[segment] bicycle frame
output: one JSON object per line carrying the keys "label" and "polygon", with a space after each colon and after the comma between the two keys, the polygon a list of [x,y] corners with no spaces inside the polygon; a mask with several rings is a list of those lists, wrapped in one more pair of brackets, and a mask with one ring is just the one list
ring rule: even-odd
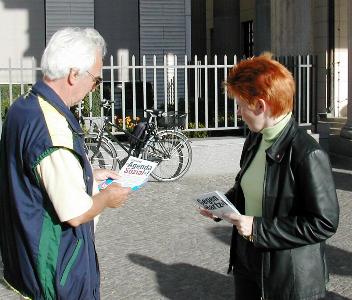
{"label": "bicycle frame", "polygon": [[[147,122],[146,134],[144,138],[140,139],[136,137],[131,133],[126,130],[118,128],[118,126],[110,121],[108,117],[104,117],[104,121],[102,127],[98,129],[97,138],[97,148],[99,149],[101,145],[103,137],[105,132],[108,138],[119,145],[127,154],[127,158],[132,155],[138,157],[140,154],[140,149],[136,151],[137,146],[132,147],[128,147],[116,138],[116,136],[112,134],[109,130],[105,130],[108,125],[113,127],[121,131],[129,137],[133,137],[137,141],[136,145],[140,145],[144,146],[146,142],[150,139],[151,136],[157,136],[158,131],[154,121],[153,123],[153,118],[156,118],[151,114]],[[161,150],[155,149],[158,153],[162,154]],[[93,159],[97,153],[94,153],[92,157]]]}
{"label": "bicycle frame", "polygon": [[[91,121],[90,126],[94,126],[92,134],[85,136],[89,139],[87,146],[87,152],[92,163],[94,161],[99,163],[103,160],[103,167],[106,162],[102,155],[101,149],[107,153],[111,153],[112,160],[111,165],[114,170],[117,165],[121,168],[125,161],[131,156],[148,160],[153,161],[158,163],[157,171],[151,175],[159,181],[171,181],[182,177],[189,168],[192,160],[192,153],[190,144],[188,139],[179,129],[178,115],[172,115],[170,122],[165,116],[163,110],[154,110],[148,109],[144,111],[148,114],[146,126],[142,135],[138,134],[142,132],[138,130],[132,133],[127,130],[120,128],[107,117],[102,118],[102,124],[100,124],[92,118],[86,118]],[[131,141],[127,144],[111,132],[110,127],[115,128],[127,136]],[[118,149],[117,144],[128,156],[117,156]],[[101,107],[111,109],[110,102],[105,101]],[[162,122],[164,129],[158,131],[158,121]],[[84,118],[80,120],[84,123]],[[137,137],[134,133],[138,133]]]}

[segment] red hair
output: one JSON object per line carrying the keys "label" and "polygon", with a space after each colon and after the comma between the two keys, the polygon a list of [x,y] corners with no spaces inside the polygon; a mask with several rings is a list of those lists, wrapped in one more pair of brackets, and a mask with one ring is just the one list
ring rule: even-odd
{"label": "red hair", "polygon": [[226,80],[225,84],[228,90],[228,95],[233,98],[237,98],[251,105],[254,105],[258,99],[262,99],[269,105],[273,117],[276,117],[292,111],[293,107],[293,97],[295,93],[295,83],[291,73],[281,64],[271,58],[271,54],[266,53],[259,56],[244,60],[240,62],[231,69]]}

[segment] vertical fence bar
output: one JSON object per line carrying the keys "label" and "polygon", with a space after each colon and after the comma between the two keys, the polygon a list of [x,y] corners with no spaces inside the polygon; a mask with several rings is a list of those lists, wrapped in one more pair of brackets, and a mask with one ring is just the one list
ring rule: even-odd
{"label": "vertical fence bar", "polygon": [[122,121],[123,127],[123,129],[126,130],[126,125],[125,121],[126,115],[125,102],[126,104],[125,93],[125,83],[123,77],[122,79],[122,84],[121,82],[122,86],[122,117],[123,123]]}
{"label": "vertical fence bar", "polygon": [[[111,104],[111,120],[114,124],[115,122],[115,96],[114,71],[114,59],[112,55],[110,57],[110,89],[111,87],[110,99],[112,103]],[[114,134],[116,130],[115,127],[112,127],[112,131]],[[122,61],[123,57],[121,57],[121,66],[123,66],[123,65]],[[124,118],[123,121],[124,123]]]}
{"label": "vertical fence bar", "polygon": [[21,58],[20,61],[20,93],[23,94],[24,94],[23,75],[23,58]]}
{"label": "vertical fence bar", "polygon": [[312,82],[312,89],[311,93],[312,107],[312,123],[313,121],[316,125],[317,123],[317,101],[316,97],[317,93],[317,68],[316,70],[317,62],[317,57],[316,55],[312,55],[312,59],[311,64],[312,64],[311,68]]}
{"label": "vertical fence bar", "polygon": [[146,117],[147,117],[145,110],[147,107],[147,102],[146,85],[146,60],[145,55],[143,55],[142,62],[143,66],[142,69],[142,73],[143,91],[143,116]]}
{"label": "vertical fence bar", "polygon": [[194,58],[194,96],[195,114],[195,128],[198,129],[198,68],[197,59],[197,55],[195,55]]}
{"label": "vertical fence bar", "polygon": [[[234,127],[238,127],[238,123],[237,108],[237,104],[236,99],[232,99],[234,100]],[[236,54],[233,58],[233,64],[236,65],[237,63],[237,58]]]}
{"label": "vertical fence bar", "polygon": [[[103,80],[100,84],[99,93],[100,97],[99,101],[100,101],[104,98],[103,95]],[[101,78],[103,78],[103,68],[100,73]]]}
{"label": "vertical fence bar", "polygon": [[[79,102],[78,107],[78,117],[81,118],[82,114],[82,102],[83,101]],[[81,124],[82,126],[85,124]]]}
{"label": "vertical fence bar", "polygon": [[177,57],[175,54],[174,58],[174,62],[175,66],[174,71],[175,72],[174,79],[174,86],[175,88],[174,93],[175,97],[174,95],[175,100],[174,104],[175,106],[174,110],[177,111],[178,111],[178,79],[177,70],[178,72],[177,66],[178,64]]}
{"label": "vertical fence bar", "polygon": [[[224,91],[224,127],[227,128],[228,126],[228,109],[227,88],[225,84]],[[226,81],[227,75],[227,55],[224,55],[224,81]]]}
{"label": "vertical fence bar", "polygon": [[136,80],[135,69],[136,71],[135,64],[135,57],[133,54],[132,59],[132,85],[133,103],[133,120],[136,120]]}
{"label": "vertical fence bar", "polygon": [[11,105],[13,101],[12,84],[12,67],[11,58],[9,58],[9,104]]}
{"label": "vertical fence bar", "polygon": [[215,116],[215,128],[218,128],[218,74],[217,59],[217,55],[214,55],[214,96],[215,100],[214,102],[215,108],[214,106]]}
{"label": "vertical fence bar", "polygon": [[156,78],[157,80],[156,67],[156,57],[154,54],[153,59],[153,80],[154,96],[154,109],[157,109],[157,82]]}
{"label": "vertical fence bar", "polygon": [[208,104],[209,106],[208,83],[208,62],[207,55],[205,55],[204,58],[204,81],[205,101],[205,127],[208,128],[209,126],[209,109]]}
{"label": "vertical fence bar", "polygon": [[298,58],[298,80],[297,78],[298,85],[298,89],[297,93],[298,99],[298,110],[297,117],[299,126],[301,123],[301,89],[302,91],[301,84],[301,55],[299,55]]}
{"label": "vertical fence bar", "polygon": [[188,59],[186,54],[184,57],[184,61],[185,69],[184,67],[185,73],[184,81],[185,87],[185,104],[186,122],[186,128],[184,129],[188,129],[188,117],[189,119],[188,112],[188,78]]}
{"label": "vertical fence bar", "polygon": [[35,84],[36,80],[36,62],[34,57],[32,57],[32,86]]}
{"label": "vertical fence bar", "polygon": [[166,55],[164,55],[163,60],[164,70],[163,74],[164,84],[164,111],[167,112],[168,108],[168,104],[167,100],[168,96],[168,81],[167,74],[168,68]]}
{"label": "vertical fence bar", "polygon": [[307,104],[306,102],[307,108],[307,114],[306,123],[310,124],[310,105],[311,101],[310,96],[310,61],[310,55],[307,55],[307,66],[306,70],[307,74],[306,87],[306,94]]}
{"label": "vertical fence bar", "polygon": [[92,114],[93,100],[92,94],[90,91],[89,96],[89,117],[92,117],[93,113]]}

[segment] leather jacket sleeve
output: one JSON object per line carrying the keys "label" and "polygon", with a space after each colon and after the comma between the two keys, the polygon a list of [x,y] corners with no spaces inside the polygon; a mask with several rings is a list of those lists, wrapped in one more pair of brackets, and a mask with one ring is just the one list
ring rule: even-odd
{"label": "leather jacket sleeve", "polygon": [[[288,215],[276,216],[272,218],[254,217],[254,243],[256,247],[271,249],[288,249],[324,241],[335,233],[338,227],[339,215],[339,209],[334,181],[328,156],[325,152],[319,149],[315,150],[305,154],[297,163],[295,168],[292,170],[295,183],[295,187],[293,191],[293,207],[288,209]],[[278,199],[278,201],[285,201],[285,199]]]}

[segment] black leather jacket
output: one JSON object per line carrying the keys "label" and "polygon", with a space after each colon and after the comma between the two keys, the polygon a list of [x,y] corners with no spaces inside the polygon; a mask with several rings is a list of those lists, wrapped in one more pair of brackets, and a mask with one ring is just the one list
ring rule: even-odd
{"label": "black leather jacket", "polygon": [[[337,230],[339,215],[339,209],[331,167],[328,156],[314,139],[298,126],[292,118],[273,145],[266,150],[267,157],[264,181],[262,217],[255,217],[253,226],[254,246],[261,251],[262,299],[318,299],[325,295],[325,285],[328,279],[325,256],[325,240],[333,235]],[[255,133],[250,133],[245,142],[240,163],[241,169],[237,176],[234,187],[228,191],[226,195],[243,214],[244,212],[244,198],[240,183],[242,176],[252,161],[261,141],[261,134]],[[236,264],[234,252],[236,248],[237,231],[234,226],[231,245],[230,268],[236,268]]]}

